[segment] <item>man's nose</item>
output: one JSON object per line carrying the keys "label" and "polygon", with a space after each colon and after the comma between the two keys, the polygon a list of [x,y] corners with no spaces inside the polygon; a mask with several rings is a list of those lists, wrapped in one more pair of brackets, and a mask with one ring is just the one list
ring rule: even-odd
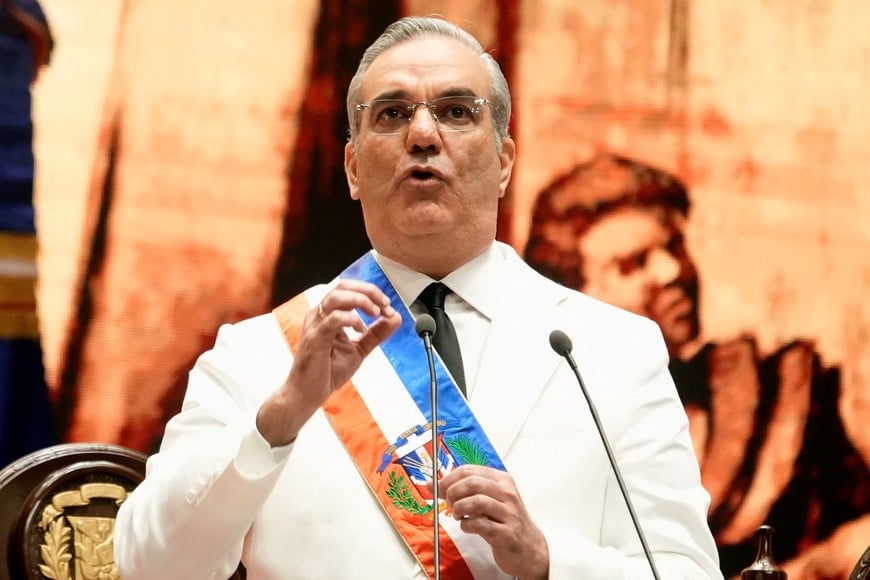
{"label": "man's nose", "polygon": [[672,282],[678,278],[680,271],[680,266],[679,262],[673,255],[663,248],[655,248],[650,253],[648,260],[648,271],[651,277],[658,285],[663,286]]}
{"label": "man's nose", "polygon": [[419,148],[424,149],[440,149],[441,141],[441,137],[437,122],[435,119],[434,112],[428,107],[424,105],[419,105],[413,112],[409,121],[407,140],[407,144],[409,149]]}

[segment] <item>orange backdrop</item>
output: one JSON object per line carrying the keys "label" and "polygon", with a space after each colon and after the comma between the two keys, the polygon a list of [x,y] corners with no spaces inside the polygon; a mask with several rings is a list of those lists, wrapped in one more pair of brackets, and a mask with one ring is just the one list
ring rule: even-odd
{"label": "orange backdrop", "polygon": [[[442,0],[370,3],[350,0],[262,0],[254,10],[227,0],[42,0],[58,40],[54,60],[35,88],[40,315],[48,379],[69,440],[98,440],[153,450],[168,415],[178,409],[188,367],[213,339],[218,325],[262,312],[312,279],[327,277],[366,247],[357,207],[349,201],[341,173],[344,90],[363,48],[390,21],[401,14],[440,14],[474,32],[503,65],[513,88],[519,160],[498,235],[523,251],[529,235],[533,205],[541,189],[561,173],[608,150],[663,168],[687,184],[692,208],[684,233],[701,281],[700,322],[704,341],[721,342],[749,335],[760,359],[798,338],[809,339],[815,364],[839,372],[835,390],[824,395],[865,474],[870,454],[870,297],[864,288],[870,280],[870,173],[865,157],[870,131],[865,102],[870,73],[869,8],[844,0],[733,5],[712,0]],[[785,521],[796,532],[785,550],[793,578],[814,578],[811,566],[840,570],[858,558],[870,534],[867,493],[831,525]],[[736,529],[730,520],[714,527],[729,574],[750,562],[749,535],[788,480]]]}

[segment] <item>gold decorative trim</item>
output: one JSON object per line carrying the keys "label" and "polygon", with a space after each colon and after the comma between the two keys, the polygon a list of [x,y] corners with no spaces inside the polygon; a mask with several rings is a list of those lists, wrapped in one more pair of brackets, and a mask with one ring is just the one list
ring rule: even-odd
{"label": "gold decorative trim", "polygon": [[40,548],[43,563],[39,566],[42,573],[45,577],[56,580],[70,580],[69,565],[72,556],[69,552],[69,543],[71,536],[71,528],[63,524],[63,518],[50,521],[44,536],[45,543]]}
{"label": "gold decorative trim", "polygon": [[[75,490],[63,491],[55,494],[43,510],[39,526],[44,530],[43,543],[40,547],[42,562],[39,567],[44,576],[53,580],[71,580],[70,562],[75,566],[76,578],[87,580],[119,580],[120,576],[114,563],[112,546],[114,527],[113,518],[101,517],[77,517],[72,520],[63,513],[66,508],[88,505],[92,499],[113,499],[116,505],[121,505],[128,495],[127,489],[119,485],[110,483],[86,483]],[[75,526],[74,554],[69,552],[73,537],[73,527],[71,521]]]}

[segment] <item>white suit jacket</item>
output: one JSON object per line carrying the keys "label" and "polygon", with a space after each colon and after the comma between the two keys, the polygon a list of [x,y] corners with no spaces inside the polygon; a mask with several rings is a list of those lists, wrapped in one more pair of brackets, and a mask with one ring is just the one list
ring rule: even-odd
{"label": "white suit jacket", "polygon": [[[721,578],[716,549],[705,519],[709,496],[701,485],[684,412],[667,369],[667,352],[655,324],[553,283],[530,269],[509,247],[496,244],[504,260],[499,279],[490,282],[506,298],[493,318],[470,406],[516,482],[528,511],[548,539],[551,580],[653,578],[584,398],[570,367],[549,345],[549,332],[560,328],[573,340],[573,352],[612,446],[661,577],[667,580]],[[426,577],[376,501],[321,412],[316,413],[289,448],[271,451],[255,429],[255,415],[262,401],[284,382],[293,359],[273,314],[222,327],[213,349],[202,355],[192,371],[182,412],[168,423],[160,452],[149,459],[147,477],[120,509],[115,528],[115,557],[124,580],[228,578],[242,558],[250,579],[409,579]],[[484,561],[482,578],[507,578],[493,563]]]}

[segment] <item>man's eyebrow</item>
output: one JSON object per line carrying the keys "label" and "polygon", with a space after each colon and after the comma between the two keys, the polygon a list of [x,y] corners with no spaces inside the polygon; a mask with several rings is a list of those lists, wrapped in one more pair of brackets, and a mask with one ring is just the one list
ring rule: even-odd
{"label": "man's eyebrow", "polygon": [[[479,96],[468,87],[457,86],[455,87],[449,87],[438,92],[432,99],[456,96]],[[409,92],[404,89],[395,89],[377,95],[372,100],[396,99],[413,100]]]}
{"label": "man's eyebrow", "polygon": [[372,99],[372,101],[388,99],[404,99],[409,100],[409,94],[406,90],[402,89],[396,89],[383,93],[379,94]]}
{"label": "man's eyebrow", "polygon": [[469,88],[465,87],[450,87],[446,89],[439,92],[436,98],[444,97],[461,96],[479,96]]}

